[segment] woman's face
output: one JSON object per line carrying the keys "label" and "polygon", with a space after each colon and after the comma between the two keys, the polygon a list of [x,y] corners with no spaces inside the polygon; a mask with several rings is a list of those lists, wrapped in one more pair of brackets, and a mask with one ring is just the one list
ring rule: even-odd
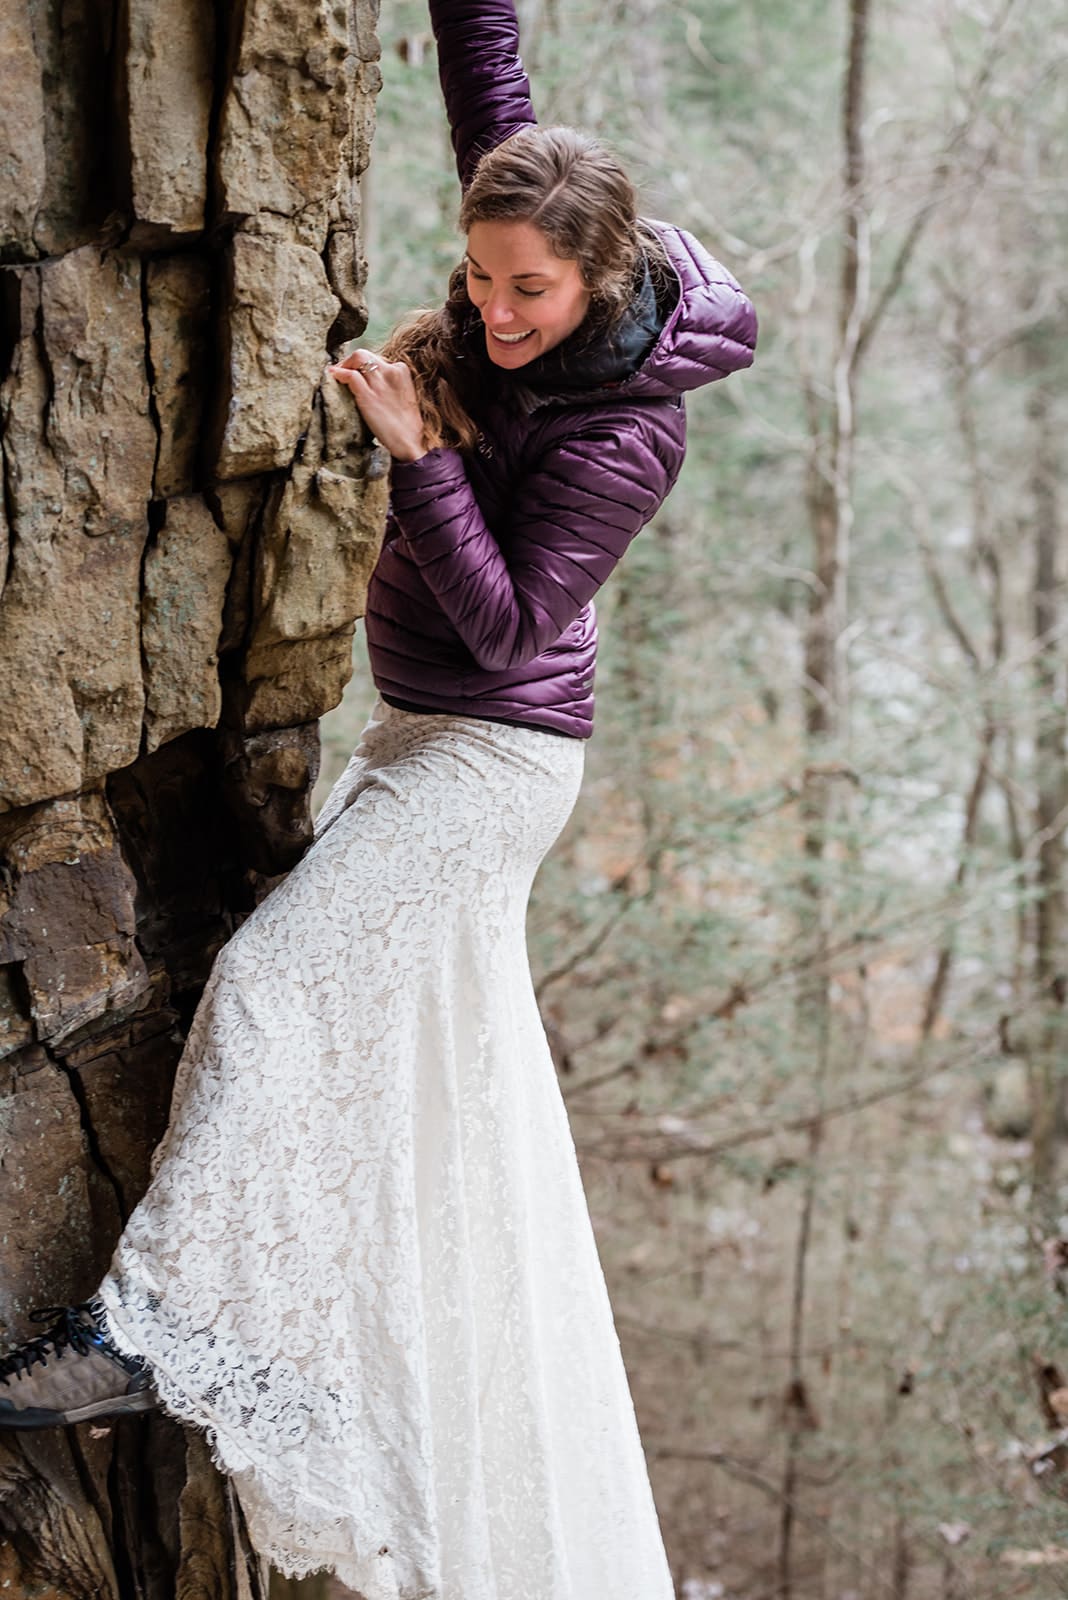
{"label": "woman's face", "polygon": [[504,368],[519,368],[560,343],[583,322],[591,299],[583,282],[577,260],[556,257],[547,238],[535,224],[525,221],[485,221],[472,224],[467,238],[467,290],[485,325],[487,348],[491,361]]}

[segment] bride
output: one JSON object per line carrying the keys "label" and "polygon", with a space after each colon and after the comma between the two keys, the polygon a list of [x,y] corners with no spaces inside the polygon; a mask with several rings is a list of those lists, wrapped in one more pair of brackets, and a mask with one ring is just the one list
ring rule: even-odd
{"label": "bride", "polygon": [[0,1360],[0,1426],[27,1429],[162,1407],[208,1434],[218,1466],[234,1479],[257,1550],[290,1575],[327,1567],[368,1600],[669,1600],[673,1590],[567,1120],[531,986],[523,923],[532,877],[573,808],[592,722],[596,631],[593,596],[673,486],[684,456],[684,393],[751,363],[756,319],[733,278],[684,230],[637,217],[633,189],[616,159],[584,133],[535,125],[511,0],[430,0],[442,82],[463,188],[460,223],[467,247],[440,309],[404,323],[379,355],[361,349],[329,369],[392,458],[392,508],[367,603],[367,637],[378,699],[358,746],[317,822],[313,847],[219,953],[190,1030],[150,1187],[119,1241],[109,1272],[91,1301],[41,1314],[50,1326]]}

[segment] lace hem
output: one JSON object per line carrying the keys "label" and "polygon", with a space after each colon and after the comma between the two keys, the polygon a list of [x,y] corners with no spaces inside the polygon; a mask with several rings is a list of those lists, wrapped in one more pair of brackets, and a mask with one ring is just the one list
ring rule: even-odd
{"label": "lace hem", "polygon": [[[149,1362],[161,1409],[179,1425],[196,1427],[205,1437],[215,1469],[231,1480],[238,1495],[254,1550],[287,1578],[300,1579],[320,1571],[332,1572],[363,1600],[440,1600],[440,1586],[401,1587],[395,1573],[382,1565],[392,1553],[380,1548],[371,1560],[354,1559],[349,1553],[362,1543],[362,1532],[352,1518],[306,1494],[293,1493],[292,1485],[251,1460],[246,1449],[230,1438],[205,1408],[191,1399],[153,1360]],[[100,1292],[89,1302],[110,1339],[125,1356],[147,1360],[145,1351],[124,1332]],[[310,1552],[280,1542],[265,1529],[265,1521],[271,1521],[280,1502],[291,1505],[293,1522],[306,1531],[297,1537],[315,1546]],[[335,1556],[323,1553],[336,1546]]]}

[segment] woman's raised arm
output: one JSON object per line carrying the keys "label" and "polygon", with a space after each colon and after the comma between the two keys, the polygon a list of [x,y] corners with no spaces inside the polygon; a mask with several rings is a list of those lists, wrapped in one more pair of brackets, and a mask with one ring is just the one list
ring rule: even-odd
{"label": "woman's raised arm", "polygon": [[513,0],[430,0],[430,18],[437,44],[439,72],[461,184],[466,190],[481,156],[524,127],[536,124],[528,80],[519,55],[519,28]]}

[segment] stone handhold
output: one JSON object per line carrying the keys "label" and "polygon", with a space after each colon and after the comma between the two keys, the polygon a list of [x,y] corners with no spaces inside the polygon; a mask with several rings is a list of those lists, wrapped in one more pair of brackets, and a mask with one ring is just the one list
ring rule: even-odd
{"label": "stone handhold", "polygon": [[33,230],[45,183],[45,116],[40,64],[35,51],[30,8],[18,4],[0,9],[0,79],[5,89],[0,101],[0,261],[17,261],[36,255]]}
{"label": "stone handhold", "polygon": [[0,922],[0,965],[18,965],[38,1039],[53,1046],[81,1026],[113,1009],[134,1010],[150,983],[135,937],[135,881],[120,851],[103,796],[88,794],[54,801],[8,817],[0,825],[0,859],[8,885]]}
{"label": "stone handhold", "polygon": [[216,476],[225,480],[288,467],[308,423],[312,399],[327,360],[327,337],[338,311],[338,302],[330,289],[321,258],[314,249],[282,240],[239,232],[231,243],[229,284],[227,385]]}
{"label": "stone handhold", "polygon": [[149,412],[138,262],[86,248],[20,273],[20,333],[9,373],[0,392],[10,537],[9,572],[0,607],[0,812],[76,789],[133,760],[139,748],[143,700],[140,651],[139,577],[157,436]]}
{"label": "stone handhold", "polygon": [[379,483],[377,507],[384,518],[388,494],[389,454],[379,445],[370,443],[371,436],[362,421],[349,390],[332,378],[324,376],[304,458],[310,465],[321,463],[331,470],[359,479]]}
{"label": "stone handhold", "polygon": [[190,493],[198,486],[201,433],[207,387],[213,368],[210,359],[210,265],[206,258],[189,254],[155,259],[146,264],[150,362],[153,395],[159,426],[159,447],[153,489],[157,498]]}
{"label": "stone handhold", "polygon": [[146,748],[149,752],[190,729],[217,725],[221,707],[217,654],[227,581],[231,571],[231,546],[200,497],[183,497],[168,501],[165,521],[145,559],[141,638],[145,669],[145,714]]}
{"label": "stone handhold", "polygon": [[266,213],[292,218],[297,238],[321,250],[329,205],[341,173],[348,168],[356,63],[351,51],[349,7],[336,5],[336,0],[247,0],[241,11],[241,29],[231,81],[222,108],[218,162],[222,207],[229,215],[244,216]]}
{"label": "stone handhold", "polygon": [[200,0],[183,0],[180,5],[160,6],[153,0],[130,0],[128,12],[127,88],[132,197],[136,218],[179,234],[203,229],[207,196],[207,150],[213,97],[214,7]]}

